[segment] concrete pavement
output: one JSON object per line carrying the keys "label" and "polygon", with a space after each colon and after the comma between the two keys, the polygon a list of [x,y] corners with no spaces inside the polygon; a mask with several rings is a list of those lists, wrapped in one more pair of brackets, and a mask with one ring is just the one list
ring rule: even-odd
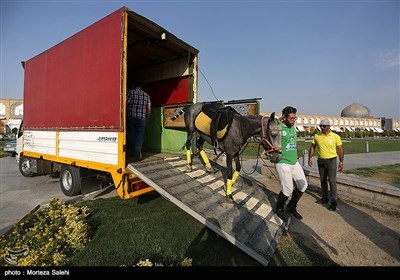
{"label": "concrete pavement", "polygon": [[[338,172],[337,176],[338,192],[341,197],[346,197],[360,201],[363,201],[371,205],[388,210],[394,210],[400,208],[400,185],[396,184],[390,184],[374,178],[364,177],[351,174],[346,174],[342,172]],[[363,167],[370,167],[386,165],[391,165],[400,163],[400,152],[384,152],[380,153],[350,154],[344,156],[345,170]],[[252,160],[243,162],[241,176],[250,177],[260,182],[265,182],[265,178],[273,179],[278,182],[274,164],[266,160],[259,159],[258,165],[255,160]],[[320,192],[319,173],[317,167],[317,157],[313,158],[313,166],[310,168],[307,163],[308,159],[305,161],[307,166],[303,167],[309,183],[309,190]],[[300,164],[303,164],[303,158],[299,159]],[[253,172],[257,165],[256,172]]]}
{"label": "concrete pavement", "polygon": [[[400,164],[400,151],[394,151],[392,152],[367,153],[357,154],[346,154],[345,152],[344,159],[344,166],[345,170],[348,169],[379,166],[386,165]],[[318,171],[317,164],[317,157],[313,157],[313,165],[310,169]],[[303,158],[300,158],[299,161],[302,165],[303,161]],[[307,161],[306,164],[307,166]]]}
{"label": "concrete pavement", "polygon": [[27,178],[22,176],[19,171],[19,166],[14,157],[4,157],[0,159],[0,234],[6,233],[13,225],[38,206],[48,204],[51,198],[55,197],[65,201],[78,198],[92,197],[96,194],[101,197],[117,195],[114,187],[112,185],[112,192],[108,192],[108,188],[83,196],[83,195],[75,197],[74,198],[65,196],[61,190],[59,180],[58,178],[52,178],[49,176],[38,176]]}
{"label": "concrete pavement", "polygon": [[[378,166],[387,165],[400,164],[400,151],[393,152],[370,153],[356,154],[345,154],[344,159],[344,166],[345,170],[357,168]],[[256,172],[252,173],[250,176],[256,178],[254,179],[261,178],[263,175],[262,166],[273,167],[273,164],[267,160],[263,160],[259,159]],[[256,160],[242,161],[242,168],[241,175],[247,175],[245,174],[253,172],[256,165]],[[317,162],[317,157],[313,157],[313,166],[310,168],[307,163],[309,159],[306,159],[305,164],[306,164],[305,169],[314,172],[318,173]],[[302,156],[299,161],[302,166],[304,162]],[[223,164],[224,159],[222,159],[221,164]],[[371,180],[370,178],[365,180]]]}
{"label": "concrete pavement", "polygon": [[40,204],[48,203],[53,196],[64,200],[69,199],[62,192],[59,184],[59,180],[46,176],[40,176],[28,178],[22,176],[19,171],[19,166],[14,157],[4,157],[0,159],[0,234],[4,234],[14,223],[18,221]]}

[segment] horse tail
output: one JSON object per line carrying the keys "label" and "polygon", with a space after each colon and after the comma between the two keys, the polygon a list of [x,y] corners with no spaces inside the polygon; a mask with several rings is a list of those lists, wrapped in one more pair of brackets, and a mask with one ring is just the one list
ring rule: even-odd
{"label": "horse tail", "polygon": [[184,106],[186,107],[180,107],[176,109],[175,113],[171,118],[171,120],[175,121],[177,118],[185,113],[188,107],[189,106]]}

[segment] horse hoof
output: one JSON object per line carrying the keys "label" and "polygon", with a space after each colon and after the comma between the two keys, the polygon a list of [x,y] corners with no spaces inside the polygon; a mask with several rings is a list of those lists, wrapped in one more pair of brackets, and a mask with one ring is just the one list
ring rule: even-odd
{"label": "horse hoof", "polygon": [[186,165],[186,170],[187,172],[191,172],[192,170],[192,166],[190,165]]}
{"label": "horse hoof", "polygon": [[227,195],[226,198],[226,202],[229,204],[234,204],[233,196],[231,195]]}
{"label": "horse hoof", "polygon": [[206,172],[209,173],[213,173],[213,171],[214,171],[212,167],[206,167]]}

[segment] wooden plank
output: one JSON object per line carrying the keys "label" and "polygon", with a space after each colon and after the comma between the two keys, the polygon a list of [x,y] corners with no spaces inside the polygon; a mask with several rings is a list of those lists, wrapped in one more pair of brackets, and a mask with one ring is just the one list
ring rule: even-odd
{"label": "wooden plank", "polygon": [[255,103],[243,103],[239,104],[229,104],[229,106],[233,107],[236,111],[242,115],[256,115],[257,113],[257,104]]}
{"label": "wooden plank", "polygon": [[164,110],[164,124],[163,122],[164,128],[180,128],[184,129],[185,127],[184,119],[183,115],[180,116],[174,120],[171,119],[173,116],[183,108],[183,106],[179,106],[175,107],[165,107]]}

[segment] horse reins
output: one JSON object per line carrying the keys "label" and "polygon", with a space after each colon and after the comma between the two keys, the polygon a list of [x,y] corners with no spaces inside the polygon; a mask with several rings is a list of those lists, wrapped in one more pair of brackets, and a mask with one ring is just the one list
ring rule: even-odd
{"label": "horse reins", "polygon": [[268,134],[267,136],[264,127],[264,121],[265,115],[263,115],[262,118],[261,122],[262,134],[262,138],[259,145],[261,145],[262,142],[265,142],[270,148],[269,150],[265,150],[265,152],[269,153],[282,150],[281,149],[279,146],[278,148],[273,145],[268,139]]}

